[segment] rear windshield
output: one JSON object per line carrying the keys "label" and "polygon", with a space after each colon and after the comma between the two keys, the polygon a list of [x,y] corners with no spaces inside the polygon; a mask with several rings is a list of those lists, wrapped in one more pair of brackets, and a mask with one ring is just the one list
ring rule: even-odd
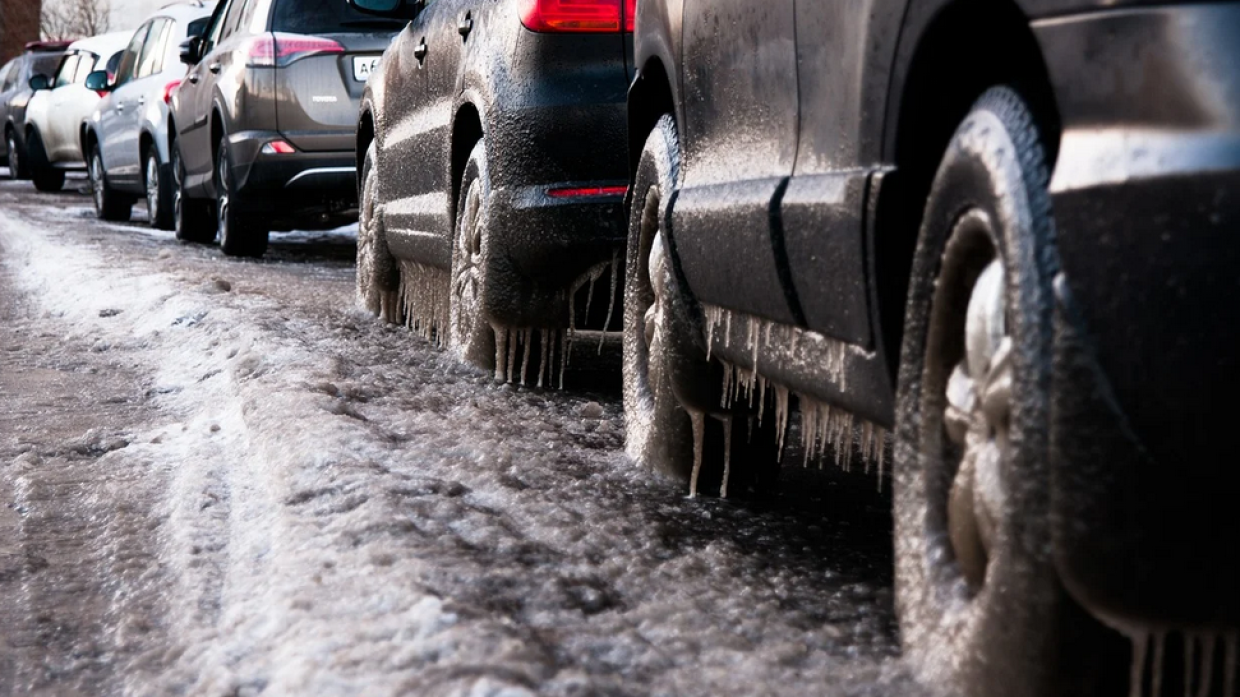
{"label": "rear windshield", "polygon": [[351,7],[343,0],[277,0],[272,22],[272,31],[305,34],[322,34],[371,31],[394,32],[403,29],[405,22],[361,13]]}

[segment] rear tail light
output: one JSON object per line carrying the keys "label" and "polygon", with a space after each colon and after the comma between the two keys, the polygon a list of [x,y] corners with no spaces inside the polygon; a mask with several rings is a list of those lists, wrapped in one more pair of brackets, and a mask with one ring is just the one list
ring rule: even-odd
{"label": "rear tail light", "polygon": [[581,187],[559,188],[549,189],[547,193],[549,197],[558,199],[569,198],[619,196],[627,193],[627,186],[606,186],[604,187]]}
{"label": "rear tail light", "polygon": [[174,80],[168,83],[163,90],[162,97],[165,104],[170,104],[171,99],[176,90],[181,84],[183,80],[177,79],[179,80]]}
{"label": "rear tail light", "polygon": [[277,140],[266,143],[261,149],[262,154],[292,154],[297,151],[291,144],[283,140]]}
{"label": "rear tail light", "polygon": [[283,33],[264,34],[253,40],[250,45],[248,55],[248,66],[253,67],[284,67],[300,59],[314,55],[333,54],[344,54],[344,46],[333,40],[325,38]]}
{"label": "rear tail light", "polygon": [[625,31],[631,33],[635,32],[635,17],[637,0],[621,0],[624,4],[624,17]]}
{"label": "rear tail light", "polygon": [[526,28],[536,32],[561,33],[619,33],[622,29],[631,31],[630,14],[636,0],[523,0],[520,14],[522,23]]}

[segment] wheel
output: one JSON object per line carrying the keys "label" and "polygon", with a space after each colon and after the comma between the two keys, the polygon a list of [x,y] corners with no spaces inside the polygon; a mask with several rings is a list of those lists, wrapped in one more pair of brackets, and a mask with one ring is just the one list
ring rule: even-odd
{"label": "wheel", "polygon": [[52,166],[48,159],[40,136],[36,132],[31,134],[28,143],[28,164],[33,182],[37,190],[43,192],[58,192],[62,190],[65,182],[65,172]]}
{"label": "wheel", "polygon": [[390,323],[399,323],[401,319],[399,290],[400,284],[399,267],[389,251],[383,229],[383,222],[376,210],[379,196],[376,157],[377,144],[372,141],[366,153],[362,174],[361,211],[359,220],[356,281],[359,302],[371,313]]}
{"label": "wheel", "polygon": [[172,160],[172,204],[175,234],[179,241],[209,244],[215,240],[216,226],[212,202],[188,197],[185,192],[185,171],[179,148],[179,143],[174,142],[170,149]]}
{"label": "wheel", "polygon": [[171,230],[174,226],[174,221],[172,198],[173,183],[160,166],[157,149],[151,146],[145,156],[144,177],[149,223],[152,227],[163,230]]}
{"label": "wheel", "polygon": [[25,157],[23,157],[21,150],[16,138],[16,133],[11,129],[6,129],[6,141],[7,163],[9,170],[9,175],[12,180],[22,180],[29,179],[30,175]]}
{"label": "wheel", "polygon": [[221,250],[226,256],[243,257],[260,257],[265,254],[268,242],[268,231],[256,225],[254,221],[240,213],[232,175],[231,157],[229,152],[227,137],[220,140],[216,161],[216,188],[217,192],[216,209],[217,233]]}
{"label": "wheel", "polygon": [[1073,695],[1078,678],[1066,679],[1062,620],[1072,610],[1048,559],[1047,468],[1050,391],[1052,282],[1056,269],[1053,226],[1043,145],[1029,109],[1014,91],[998,87],[982,96],[954,134],[935,177],[926,207],[912,270],[899,378],[895,483],[896,595],[905,652],[924,679],[955,695]]}
{"label": "wheel", "polygon": [[109,186],[103,165],[99,144],[94,144],[91,149],[88,172],[97,217],[103,220],[121,222],[131,219],[133,200],[117,192]]}
{"label": "wheel", "polygon": [[463,360],[488,370],[495,368],[495,336],[485,313],[486,294],[491,290],[488,277],[489,264],[487,231],[491,192],[485,145],[480,140],[471,151],[462,178],[455,227],[452,261],[449,327],[449,348]]}

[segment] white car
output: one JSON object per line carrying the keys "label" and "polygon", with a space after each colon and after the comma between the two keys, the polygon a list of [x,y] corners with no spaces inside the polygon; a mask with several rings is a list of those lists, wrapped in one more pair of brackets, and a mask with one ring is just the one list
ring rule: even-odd
{"label": "white car", "polygon": [[86,169],[79,136],[81,125],[103,96],[85,87],[86,75],[97,69],[104,69],[112,58],[124,51],[132,32],[116,32],[74,42],[63,57],[54,76],[35,75],[31,80],[31,87],[35,89],[27,110],[26,141],[30,173],[39,191],[58,191],[63,187],[66,170]]}

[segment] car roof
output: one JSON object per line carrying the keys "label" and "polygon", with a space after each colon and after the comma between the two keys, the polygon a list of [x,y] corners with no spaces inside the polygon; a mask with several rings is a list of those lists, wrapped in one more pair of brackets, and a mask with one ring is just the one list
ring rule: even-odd
{"label": "car roof", "polygon": [[210,16],[217,4],[214,0],[206,1],[191,0],[184,2],[175,2],[162,7],[151,15],[151,17],[166,17],[177,21],[186,22]]}
{"label": "car roof", "polygon": [[63,52],[71,45],[72,41],[33,41],[25,44],[24,48],[25,52],[32,53]]}
{"label": "car roof", "polygon": [[101,56],[109,56],[115,52],[123,50],[128,44],[133,35],[133,31],[113,32],[73,42],[68,50],[83,50]]}

